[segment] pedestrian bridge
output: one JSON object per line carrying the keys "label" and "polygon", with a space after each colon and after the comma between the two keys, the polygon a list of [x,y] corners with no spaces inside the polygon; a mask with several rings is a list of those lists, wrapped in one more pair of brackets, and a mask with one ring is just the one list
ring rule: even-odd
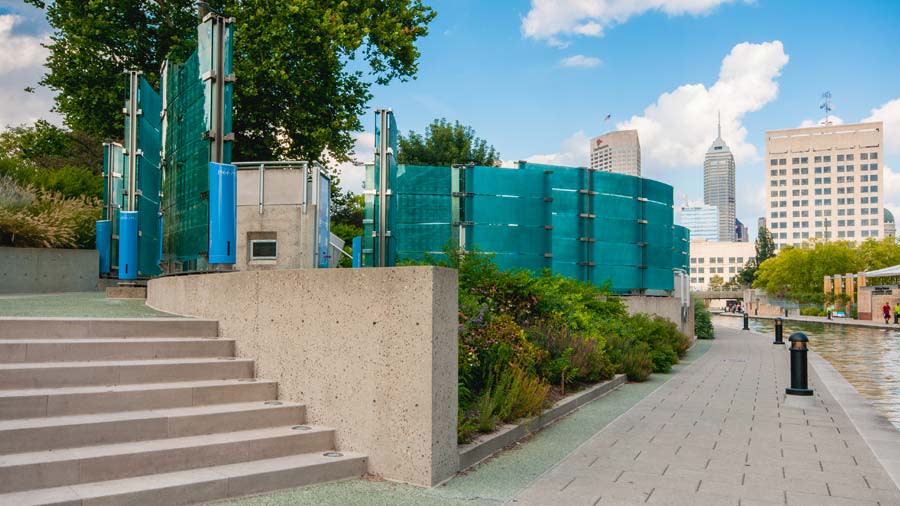
{"label": "pedestrian bridge", "polygon": [[719,290],[709,290],[695,291],[691,292],[693,297],[696,299],[709,300],[732,299],[743,300],[744,294],[743,289],[721,289]]}

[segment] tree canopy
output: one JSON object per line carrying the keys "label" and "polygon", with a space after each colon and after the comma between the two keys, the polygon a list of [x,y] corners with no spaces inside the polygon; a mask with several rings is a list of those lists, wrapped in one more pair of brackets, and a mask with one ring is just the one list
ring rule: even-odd
{"label": "tree canopy", "polygon": [[[353,150],[352,132],[362,129],[359,118],[371,96],[370,85],[414,78],[420,54],[415,42],[426,35],[435,11],[418,0],[303,1],[209,0],[210,7],[236,19],[234,57],[237,81],[234,97],[235,160],[294,158],[323,161],[328,153],[337,161],[347,161]],[[49,45],[48,71],[41,83],[57,91],[55,108],[64,115],[67,126],[100,138],[120,139],[122,132],[121,109],[127,86],[123,71],[140,69],[151,84],[158,87],[160,64],[169,56],[179,60],[190,54],[198,22],[194,0],[101,0],[86,2],[75,0],[25,0],[45,10],[49,24],[55,29]]]}
{"label": "tree canopy", "polygon": [[900,245],[891,237],[879,240],[869,239],[858,245],[843,241],[831,242],[817,242],[802,248],[784,247],[778,255],[766,260],[759,265],[754,287],[763,289],[771,295],[806,302],[821,302],[824,276],[874,270],[894,265],[900,264]]}
{"label": "tree canopy", "polygon": [[494,165],[500,161],[500,154],[483,139],[477,137],[472,127],[463,125],[458,121],[451,123],[444,119],[435,119],[427,126],[423,135],[410,131],[407,137],[400,136],[399,145],[398,162],[403,164],[422,165],[447,165],[472,163],[476,165]]}
{"label": "tree canopy", "polygon": [[740,283],[745,286],[751,286],[757,275],[758,266],[766,260],[775,256],[775,245],[771,234],[766,227],[759,227],[758,234],[755,244],[755,256],[749,259],[739,274],[735,279],[739,279]]}

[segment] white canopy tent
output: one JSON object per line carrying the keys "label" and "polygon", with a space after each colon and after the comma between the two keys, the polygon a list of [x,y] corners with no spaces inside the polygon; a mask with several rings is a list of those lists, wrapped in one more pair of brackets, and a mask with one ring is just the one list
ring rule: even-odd
{"label": "white canopy tent", "polygon": [[889,277],[900,276],[900,265],[893,266],[877,270],[866,272],[865,275],[867,278],[876,277]]}

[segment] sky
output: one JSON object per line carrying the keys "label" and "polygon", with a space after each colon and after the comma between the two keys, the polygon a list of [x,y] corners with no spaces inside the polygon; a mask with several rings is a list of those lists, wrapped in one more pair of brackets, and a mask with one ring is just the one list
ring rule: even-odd
{"label": "sky", "polygon": [[[643,176],[673,184],[677,203],[702,200],[702,157],[716,135],[716,113],[721,112],[723,138],[735,154],[737,166],[737,216],[753,230],[765,210],[763,155],[765,131],[821,122],[821,94],[831,91],[834,122],[885,121],[885,207],[900,212],[900,56],[900,0],[790,0],[425,0],[438,14],[419,46],[422,54],[417,79],[373,87],[372,108],[390,107],[402,131],[421,131],[436,117],[467,124],[499,150],[504,161],[524,160],[567,165],[588,165],[589,138],[614,129],[637,128],[641,140]],[[38,10],[15,1],[0,0],[0,125],[18,124],[40,118],[60,121],[51,111],[53,92],[37,86],[46,52],[39,45],[50,33]],[[366,131],[356,133],[358,161],[372,160],[374,112],[362,117]],[[364,169],[351,163],[339,167],[345,188],[360,191]],[[36,86],[35,93],[23,93],[25,86]]]}

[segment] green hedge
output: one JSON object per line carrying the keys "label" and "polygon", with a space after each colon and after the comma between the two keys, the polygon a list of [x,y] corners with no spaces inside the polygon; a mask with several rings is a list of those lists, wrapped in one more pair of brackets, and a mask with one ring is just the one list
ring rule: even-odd
{"label": "green hedge", "polygon": [[502,272],[487,254],[471,253],[462,255],[452,250],[447,252],[448,261],[427,262],[459,269],[459,441],[466,442],[476,431],[492,431],[498,423],[538,414],[551,397],[563,395],[577,385],[596,383],[623,372],[631,381],[644,381],[652,372],[668,372],[690,346],[690,338],[679,332],[675,324],[656,316],[628,314],[623,301],[608,289],[551,274],[535,275],[524,271]]}

